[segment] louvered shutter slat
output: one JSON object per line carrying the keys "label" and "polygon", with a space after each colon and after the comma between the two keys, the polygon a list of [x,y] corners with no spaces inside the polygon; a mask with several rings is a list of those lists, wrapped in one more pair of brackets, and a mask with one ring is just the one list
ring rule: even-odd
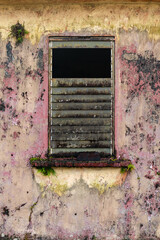
{"label": "louvered shutter slat", "polygon": [[72,141],[65,141],[59,140],[61,141],[56,140],[55,141],[51,141],[51,147],[54,148],[74,148],[72,149],[77,148],[110,148],[111,146],[111,141],[101,141],[97,140],[93,141],[95,140],[89,141],[83,140],[79,141],[81,140],[74,141],[76,140]]}

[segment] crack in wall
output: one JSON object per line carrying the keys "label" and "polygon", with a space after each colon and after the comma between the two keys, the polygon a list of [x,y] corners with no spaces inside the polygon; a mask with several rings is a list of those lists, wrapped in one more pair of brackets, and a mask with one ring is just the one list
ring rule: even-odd
{"label": "crack in wall", "polygon": [[45,191],[47,190],[48,186],[46,186],[42,192],[41,192],[37,198],[36,202],[33,203],[30,208],[29,221],[29,225],[28,223],[27,229],[31,229],[32,227],[32,217],[33,211],[36,205],[38,204],[39,200]]}

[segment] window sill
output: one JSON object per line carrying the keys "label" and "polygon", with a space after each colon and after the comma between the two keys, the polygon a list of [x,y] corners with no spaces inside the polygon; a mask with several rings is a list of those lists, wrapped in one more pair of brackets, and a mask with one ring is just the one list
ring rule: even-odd
{"label": "window sill", "polygon": [[84,158],[80,160],[78,158],[74,157],[62,157],[60,158],[56,157],[49,156],[51,157],[44,159],[36,158],[33,160],[34,159],[30,159],[30,163],[32,167],[127,167],[130,163],[131,165],[131,161],[127,159],[115,159],[112,157],[104,157],[97,160],[91,160],[86,157],[86,159]]}

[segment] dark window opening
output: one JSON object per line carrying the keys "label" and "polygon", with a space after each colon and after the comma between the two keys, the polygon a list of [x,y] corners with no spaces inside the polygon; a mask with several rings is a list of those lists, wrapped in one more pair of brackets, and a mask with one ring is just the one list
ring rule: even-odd
{"label": "dark window opening", "polygon": [[111,76],[111,49],[107,48],[108,49],[102,48],[53,48],[52,51],[52,77],[55,78],[110,78]]}

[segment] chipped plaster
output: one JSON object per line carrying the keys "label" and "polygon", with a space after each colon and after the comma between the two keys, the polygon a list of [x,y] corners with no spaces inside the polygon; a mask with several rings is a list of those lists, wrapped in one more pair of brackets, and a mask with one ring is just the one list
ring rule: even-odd
{"label": "chipped plaster", "polygon": [[[158,74],[146,74],[142,64],[148,61],[152,69],[151,73],[155,72],[155,64],[159,64],[160,59],[159,20],[160,5],[154,3],[128,4],[99,4],[60,3],[47,5],[0,5],[0,31],[1,35],[0,50],[0,119],[1,158],[0,165],[0,193],[2,197],[0,204],[1,213],[0,218],[0,233],[10,239],[15,233],[22,240],[27,233],[49,239],[55,237],[61,239],[93,239],[93,235],[99,239],[116,240],[127,239],[159,239],[159,193],[160,181],[158,172],[160,171],[159,144],[160,129],[159,124],[159,88],[151,89],[150,82],[156,83]],[[104,168],[80,169],[55,168],[57,176],[49,177],[44,177],[34,170],[34,175],[28,163],[30,157],[37,155],[44,156],[48,148],[48,58],[48,34],[61,35],[116,35],[116,46],[115,63],[116,67],[115,94],[116,98],[115,109],[115,135],[117,156],[129,158],[137,169],[127,176],[120,174],[120,169]],[[21,46],[16,47],[14,41],[8,37],[11,25],[18,21],[22,22],[30,33]]]}

